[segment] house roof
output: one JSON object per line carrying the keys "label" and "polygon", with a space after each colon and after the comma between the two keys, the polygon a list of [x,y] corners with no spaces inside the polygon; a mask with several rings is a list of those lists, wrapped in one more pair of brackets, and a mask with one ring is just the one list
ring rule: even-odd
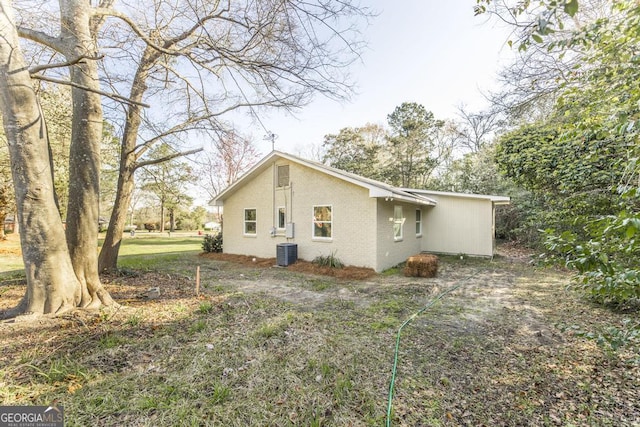
{"label": "house roof", "polygon": [[210,203],[214,205],[222,205],[225,199],[231,195],[254,177],[258,175],[271,166],[273,162],[278,159],[284,159],[310,168],[342,180],[369,190],[369,196],[375,198],[383,198],[391,200],[399,200],[418,205],[434,206],[438,203],[426,195],[408,191],[374,180],[327,166],[321,163],[305,159],[286,153],[274,150],[260,161],[236,181],[216,196]]}
{"label": "house roof", "polygon": [[510,204],[510,197],[504,196],[489,195],[475,194],[465,193],[447,192],[437,191],[422,189],[413,189],[403,188],[402,190],[413,194],[417,194],[427,196],[439,196],[437,195],[446,196],[463,198],[478,199],[489,200],[496,205],[506,205]]}

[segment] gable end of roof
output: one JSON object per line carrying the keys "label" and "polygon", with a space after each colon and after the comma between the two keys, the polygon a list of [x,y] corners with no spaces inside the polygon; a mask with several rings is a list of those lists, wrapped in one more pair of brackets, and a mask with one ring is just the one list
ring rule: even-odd
{"label": "gable end of roof", "polygon": [[256,174],[261,172],[278,159],[284,159],[305,166],[343,181],[348,182],[368,190],[370,197],[375,198],[397,199],[410,203],[421,205],[436,205],[436,201],[424,195],[418,194],[412,194],[390,185],[354,174],[330,167],[321,163],[308,160],[286,153],[277,151],[273,151],[267,155],[236,181],[216,196],[209,204],[222,206],[225,199],[242,187],[246,181]]}

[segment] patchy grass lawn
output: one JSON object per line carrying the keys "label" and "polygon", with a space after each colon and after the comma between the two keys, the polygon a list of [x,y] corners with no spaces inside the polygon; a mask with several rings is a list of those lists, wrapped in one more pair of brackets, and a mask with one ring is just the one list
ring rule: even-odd
{"label": "patchy grass lawn", "polygon": [[119,254],[118,265],[119,269],[153,270],[158,269],[166,271],[172,269],[193,275],[195,270],[190,272],[182,270],[188,270],[189,259],[202,251],[203,236],[196,237],[191,233],[173,233],[171,238],[167,234],[138,232],[133,238],[128,235],[123,241]]}
{"label": "patchy grass lawn", "polygon": [[24,277],[24,267],[20,245],[19,235],[14,233],[10,233],[6,235],[6,240],[0,240],[0,280],[14,279],[20,277]]}
{"label": "patchy grass lawn", "polygon": [[[407,326],[402,334],[391,424],[402,426],[510,425],[562,425],[627,426],[640,425],[640,375],[637,365],[625,362],[634,355],[627,351],[612,355],[560,327],[567,324],[589,329],[619,323],[624,316],[587,304],[565,289],[568,279],[562,271],[538,270],[519,262],[442,258],[437,279],[404,278],[394,271],[356,281],[280,268],[247,260],[244,264],[199,256],[196,250],[173,249],[154,262],[152,257],[131,254],[124,274],[103,277],[108,288],[124,307],[97,313],[78,312],[29,324],[0,324],[0,401],[4,404],[47,404],[56,401],[65,406],[67,426],[168,425],[380,426],[384,424],[397,327],[441,292],[457,284],[461,286]],[[0,311],[15,304],[23,293],[22,287],[11,284],[0,286]],[[201,296],[195,297],[195,265],[201,265]],[[161,298],[148,300],[146,290],[159,286]]]}
{"label": "patchy grass lawn", "polygon": [[[173,265],[178,270],[184,269],[189,256],[199,254],[202,250],[202,244],[203,236],[197,236],[195,232],[174,232],[170,238],[167,233],[157,233],[137,232],[133,238],[128,233],[124,234],[119,256],[119,268],[124,269],[150,270],[158,268],[166,270],[168,265]],[[24,267],[18,234],[8,234],[6,241],[0,241],[0,284],[8,279],[24,278]],[[99,245],[103,244],[101,238]]]}

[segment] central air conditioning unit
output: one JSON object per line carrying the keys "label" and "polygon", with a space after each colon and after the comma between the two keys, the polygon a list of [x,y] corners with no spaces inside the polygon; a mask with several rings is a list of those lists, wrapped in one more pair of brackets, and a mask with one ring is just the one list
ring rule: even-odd
{"label": "central air conditioning unit", "polygon": [[278,266],[287,266],[296,262],[297,260],[297,244],[289,243],[282,243],[277,245],[277,258],[276,256]]}

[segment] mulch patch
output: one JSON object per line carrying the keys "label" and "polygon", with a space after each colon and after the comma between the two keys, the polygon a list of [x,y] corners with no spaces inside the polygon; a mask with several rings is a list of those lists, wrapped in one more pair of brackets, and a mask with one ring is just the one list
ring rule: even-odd
{"label": "mulch patch", "polygon": [[[297,262],[286,267],[281,267],[291,271],[309,274],[322,275],[334,277],[346,280],[363,280],[374,277],[378,274],[373,269],[361,267],[350,266],[346,266],[342,268],[335,268],[320,266],[311,262],[299,260]],[[250,256],[221,253],[202,253],[200,256],[207,259],[230,262],[246,266],[253,266],[263,268],[270,268],[276,266],[276,258],[262,258]]]}

